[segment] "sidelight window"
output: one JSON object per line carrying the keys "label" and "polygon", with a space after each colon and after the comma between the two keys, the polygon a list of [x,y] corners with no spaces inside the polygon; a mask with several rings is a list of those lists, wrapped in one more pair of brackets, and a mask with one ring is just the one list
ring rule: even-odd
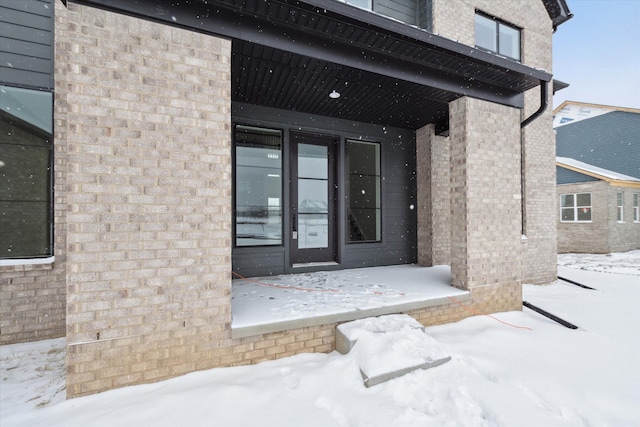
{"label": "sidelight window", "polygon": [[244,246],[282,245],[282,131],[239,125],[235,127],[235,246]]}
{"label": "sidelight window", "polygon": [[346,146],[347,150],[348,184],[347,193],[348,212],[347,219],[347,237],[349,242],[376,242],[381,240],[380,153],[380,145],[376,143],[354,140],[347,140]]}

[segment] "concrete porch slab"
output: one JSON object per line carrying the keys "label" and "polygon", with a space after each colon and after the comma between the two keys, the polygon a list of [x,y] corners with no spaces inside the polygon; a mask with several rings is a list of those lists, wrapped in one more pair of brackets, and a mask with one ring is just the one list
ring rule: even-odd
{"label": "concrete porch slab", "polygon": [[450,296],[463,303],[470,298],[470,292],[451,287],[450,267],[446,266],[423,267],[415,265],[390,266],[319,272],[233,280],[232,286],[232,338],[239,338],[312,326],[350,321],[363,318],[403,312],[451,303]]}

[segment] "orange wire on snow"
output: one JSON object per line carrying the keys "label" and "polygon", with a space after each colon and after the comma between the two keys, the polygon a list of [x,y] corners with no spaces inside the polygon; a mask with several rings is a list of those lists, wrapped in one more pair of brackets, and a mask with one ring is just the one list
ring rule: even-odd
{"label": "orange wire on snow", "polygon": [[515,325],[499,319],[491,315],[478,312],[466,306],[451,296],[447,296],[450,300],[461,306],[462,308],[471,313],[475,315],[481,315],[486,316],[490,318],[508,326],[509,326],[520,329],[532,330],[533,329],[525,326],[521,326]]}

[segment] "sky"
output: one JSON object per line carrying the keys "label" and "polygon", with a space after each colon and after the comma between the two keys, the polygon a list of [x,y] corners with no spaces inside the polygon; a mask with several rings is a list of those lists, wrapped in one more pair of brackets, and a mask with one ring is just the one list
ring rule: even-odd
{"label": "sky", "polygon": [[573,18],[559,26],[553,37],[553,70],[554,78],[570,84],[568,88],[558,91],[554,97],[554,108],[558,106],[565,100],[622,107],[640,108],[640,0],[566,0]]}

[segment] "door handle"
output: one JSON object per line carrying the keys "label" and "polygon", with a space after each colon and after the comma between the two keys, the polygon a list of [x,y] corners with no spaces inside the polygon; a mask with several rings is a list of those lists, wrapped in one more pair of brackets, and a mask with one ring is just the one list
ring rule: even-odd
{"label": "door handle", "polygon": [[295,240],[298,238],[297,227],[297,215],[294,211],[292,214],[292,239]]}

